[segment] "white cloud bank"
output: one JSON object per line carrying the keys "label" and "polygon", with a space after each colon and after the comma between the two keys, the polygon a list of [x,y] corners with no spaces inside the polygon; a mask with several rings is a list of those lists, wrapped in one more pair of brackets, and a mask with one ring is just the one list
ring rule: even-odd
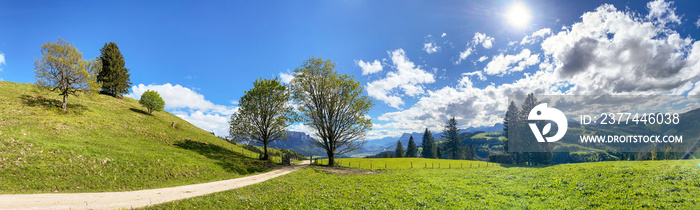
{"label": "white cloud bank", "polygon": [[180,85],[174,85],[167,83],[162,85],[148,85],[140,84],[132,87],[132,92],[126,96],[139,100],[144,91],[151,90],[157,91],[164,101],[166,110],[180,117],[196,126],[208,131],[212,131],[219,136],[228,136],[228,122],[230,115],[236,112],[237,107],[221,105],[215,104],[205,99],[204,96],[189,88],[184,87]]}

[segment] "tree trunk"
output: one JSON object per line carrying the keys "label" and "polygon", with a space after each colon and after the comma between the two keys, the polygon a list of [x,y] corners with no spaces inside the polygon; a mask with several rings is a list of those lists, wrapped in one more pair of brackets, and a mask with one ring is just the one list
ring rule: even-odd
{"label": "tree trunk", "polygon": [[64,94],[63,96],[63,100],[62,107],[63,111],[67,111],[67,94]]}
{"label": "tree trunk", "polygon": [[268,142],[266,141],[264,141],[264,154],[261,160],[267,160],[269,159],[268,152]]}
{"label": "tree trunk", "polygon": [[328,158],[328,166],[334,166],[335,164],[334,154],[330,152],[327,152]]}

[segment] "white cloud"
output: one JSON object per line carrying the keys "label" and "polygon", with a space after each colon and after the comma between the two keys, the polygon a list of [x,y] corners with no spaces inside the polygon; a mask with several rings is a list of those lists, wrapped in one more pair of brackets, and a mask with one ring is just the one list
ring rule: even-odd
{"label": "white cloud", "polygon": [[403,49],[399,49],[389,53],[393,64],[393,68],[397,71],[392,71],[387,73],[385,78],[369,82],[367,85],[367,89],[368,95],[387,104],[392,107],[399,109],[404,102],[401,98],[402,94],[398,93],[401,89],[405,95],[412,97],[420,95],[424,93],[422,84],[427,84],[435,82],[433,74],[426,72],[408,59]]}
{"label": "white cloud", "polygon": [[552,63],[560,80],[568,80],[573,86],[567,93],[582,95],[608,93],[615,94],[619,93],[632,94],[660,94],[678,92],[674,89],[682,88],[689,82],[694,82],[700,79],[700,44],[689,37],[683,38],[675,31],[667,26],[666,22],[676,22],[676,17],[669,3],[656,1],[648,4],[650,12],[647,18],[640,18],[637,13],[618,11],[613,5],[605,4],[599,7],[595,11],[586,13],[581,16],[582,21],[572,25],[568,31],[562,31],[548,38],[542,42],[542,48],[546,56],[552,58]]}
{"label": "white cloud", "polygon": [[434,53],[440,50],[440,47],[435,44],[435,43],[431,41],[432,42],[424,43],[424,47],[423,50],[430,54]]}
{"label": "white cloud", "polygon": [[205,113],[198,110],[193,112],[175,111],[173,114],[183,119],[204,130],[211,132],[213,131],[217,136],[229,136],[229,126],[228,121],[231,115],[224,115],[217,113]]}
{"label": "white cloud", "polygon": [[469,49],[464,50],[466,51],[460,52],[458,60],[454,63],[456,64],[459,64],[464,60],[470,55],[471,55],[472,51],[473,51],[472,48],[467,48]]}
{"label": "white cloud", "polygon": [[426,128],[436,131],[441,130],[445,123],[450,117],[454,117],[458,120],[458,124],[461,128],[481,126],[490,126],[496,123],[502,123],[502,116],[507,106],[507,97],[513,95],[522,95],[532,92],[536,94],[560,94],[558,89],[561,85],[556,82],[556,77],[550,72],[540,71],[532,75],[528,75],[524,78],[509,84],[508,83],[497,86],[492,84],[484,88],[474,87],[468,76],[473,75],[478,75],[478,73],[466,73],[457,87],[444,87],[435,91],[428,91],[427,97],[422,97],[415,105],[406,110],[386,113],[378,117],[379,120],[391,122],[382,125],[382,129],[393,129],[407,131],[419,131]]}
{"label": "white cloud", "polygon": [[152,90],[157,91],[165,103],[165,109],[178,116],[199,127],[208,131],[213,131],[220,136],[228,136],[228,119],[230,115],[236,112],[237,107],[220,105],[212,103],[204,98],[204,96],[189,88],[184,87],[180,85],[174,85],[167,83],[162,85],[148,85],[140,84],[132,87],[132,92],[125,96],[127,96],[138,100],[143,93],[148,90]]}
{"label": "white cloud", "polygon": [[495,38],[486,35],[486,34],[478,32],[476,32],[473,38],[473,42],[475,46],[476,45],[482,44],[483,47],[487,49],[490,49],[493,45]]}
{"label": "white cloud", "polygon": [[371,63],[369,62],[365,62],[361,60],[357,61],[356,60],[356,64],[361,67],[362,73],[362,75],[366,75],[376,73],[382,71],[383,69],[381,62],[379,60],[375,60]]}
{"label": "white cloud", "polygon": [[647,18],[652,21],[656,21],[664,26],[667,22],[681,24],[681,18],[675,14],[675,7],[671,7],[673,2],[666,2],[662,0],[656,0],[651,2],[648,2],[646,6],[649,11]]}
{"label": "white cloud", "polygon": [[486,79],[486,78],[481,71],[473,71],[475,72],[462,73],[462,76],[476,76],[480,79],[478,80],[485,81]]}
{"label": "white cloud", "polygon": [[313,128],[302,123],[294,123],[287,128],[291,131],[303,132],[313,137],[315,137],[315,132]]}
{"label": "white cloud", "polygon": [[148,90],[153,90],[158,92],[165,102],[165,108],[170,109],[184,109],[199,110],[207,112],[211,111],[223,114],[230,114],[234,113],[234,108],[215,104],[205,99],[204,96],[191,89],[178,85],[173,85],[169,83],[162,85],[148,85],[140,84],[132,87],[132,93],[128,94],[127,96],[138,100],[143,93]]}
{"label": "white cloud", "polygon": [[535,43],[536,42],[540,39],[552,34],[550,33],[552,33],[550,28],[543,28],[545,29],[541,29],[533,33],[529,36],[525,36],[520,43],[520,45],[529,44]]}
{"label": "white cloud", "polygon": [[282,72],[279,73],[280,78],[283,83],[289,84],[294,77],[295,76],[291,73],[287,72],[288,73]]}
{"label": "white cloud", "polygon": [[539,61],[539,54],[531,54],[531,51],[528,49],[523,49],[519,54],[515,55],[505,55],[501,54],[494,56],[484,69],[484,73],[491,75],[497,75],[501,76],[513,72],[519,71],[523,71],[526,67],[537,64]]}
{"label": "white cloud", "polygon": [[480,62],[482,62],[488,59],[488,56],[482,56],[477,60]]}
{"label": "white cloud", "polygon": [[447,34],[443,32],[441,36],[441,37],[445,37]]}
{"label": "white cloud", "polygon": [[3,70],[2,65],[4,65],[6,61],[5,59],[5,55],[1,52],[0,53],[0,72],[4,71]]}
{"label": "white cloud", "polygon": [[700,16],[696,22],[695,21],[696,28],[700,28]]}
{"label": "white cloud", "polygon": [[476,32],[471,43],[467,45],[467,49],[461,52],[460,51],[459,57],[455,63],[455,64],[459,64],[475,51],[475,46],[481,44],[484,48],[488,49],[492,48],[495,38],[487,36],[486,34],[478,32]]}

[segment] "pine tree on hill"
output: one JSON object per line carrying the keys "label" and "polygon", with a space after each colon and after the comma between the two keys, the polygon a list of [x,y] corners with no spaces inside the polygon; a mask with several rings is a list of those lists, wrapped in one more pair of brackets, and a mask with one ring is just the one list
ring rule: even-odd
{"label": "pine tree on hill", "polygon": [[441,149],[441,146],[439,142],[435,142],[437,143],[434,145],[437,149],[436,150],[436,158],[438,159],[442,159],[442,153],[440,147]]}
{"label": "pine tree on hill", "polygon": [[448,120],[443,131],[442,137],[445,141],[445,149],[450,159],[464,159],[464,149],[461,142],[459,134],[459,130],[457,127],[457,120],[453,117]]}
{"label": "pine tree on hill", "polygon": [[101,51],[100,59],[103,67],[97,76],[97,81],[102,83],[102,92],[119,98],[124,94],[129,93],[129,89],[131,85],[130,78],[129,69],[125,68],[125,63],[124,58],[115,42],[110,42],[105,44]]}
{"label": "pine tree on hill", "polygon": [[[538,142],[533,135],[529,135],[525,137],[520,137],[525,146],[530,149],[537,152],[526,152],[522,154],[522,157],[516,159],[519,159],[528,163],[526,164],[532,165],[549,164],[551,163],[552,155],[551,149],[548,142],[542,143]],[[535,97],[533,93],[527,94],[527,96],[522,105],[521,111],[519,115],[519,122],[527,122],[528,116],[531,110],[540,103]],[[543,128],[546,122],[538,122],[537,125],[538,128]]]}
{"label": "pine tree on hill", "polygon": [[435,142],[433,137],[430,131],[426,127],[422,140],[422,147],[423,149],[421,155],[424,158],[436,158],[436,151]]}
{"label": "pine tree on hill", "polygon": [[406,152],[406,157],[417,157],[417,147],[412,136],[410,136]]}
{"label": "pine tree on hill", "polygon": [[503,135],[506,139],[503,142],[504,153],[510,152],[508,150],[509,130],[512,126],[514,130],[520,113],[519,109],[515,103],[514,101],[511,101],[507,109],[507,111],[504,118],[503,125]]}
{"label": "pine tree on hill", "polygon": [[401,140],[397,141],[397,145],[396,148],[395,157],[400,158],[400,157],[404,157],[404,152],[403,147],[400,141]]}

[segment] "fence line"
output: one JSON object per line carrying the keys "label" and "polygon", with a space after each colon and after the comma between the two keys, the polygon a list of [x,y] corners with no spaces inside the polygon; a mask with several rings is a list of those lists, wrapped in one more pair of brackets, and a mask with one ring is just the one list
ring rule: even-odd
{"label": "fence line", "polygon": [[[450,162],[444,168],[439,161],[437,165],[433,162],[429,168],[426,161],[424,164],[424,168],[428,169],[452,169],[475,168],[481,168],[488,167],[501,166],[502,164],[488,162],[482,161],[475,161],[465,165],[464,163],[460,163],[458,168],[457,165],[453,168]],[[362,162],[354,161],[348,161],[336,160],[335,166],[340,167],[354,168],[358,168],[363,169]],[[390,165],[393,167],[390,168],[388,163],[384,162],[384,169],[411,169],[416,167],[414,165],[415,161],[406,162],[397,164]],[[312,165],[328,165],[327,159],[322,159],[316,158],[314,159],[310,159]],[[369,162],[369,168],[365,167],[363,168],[371,170],[376,169],[383,169],[381,168],[373,168],[373,162]]]}

